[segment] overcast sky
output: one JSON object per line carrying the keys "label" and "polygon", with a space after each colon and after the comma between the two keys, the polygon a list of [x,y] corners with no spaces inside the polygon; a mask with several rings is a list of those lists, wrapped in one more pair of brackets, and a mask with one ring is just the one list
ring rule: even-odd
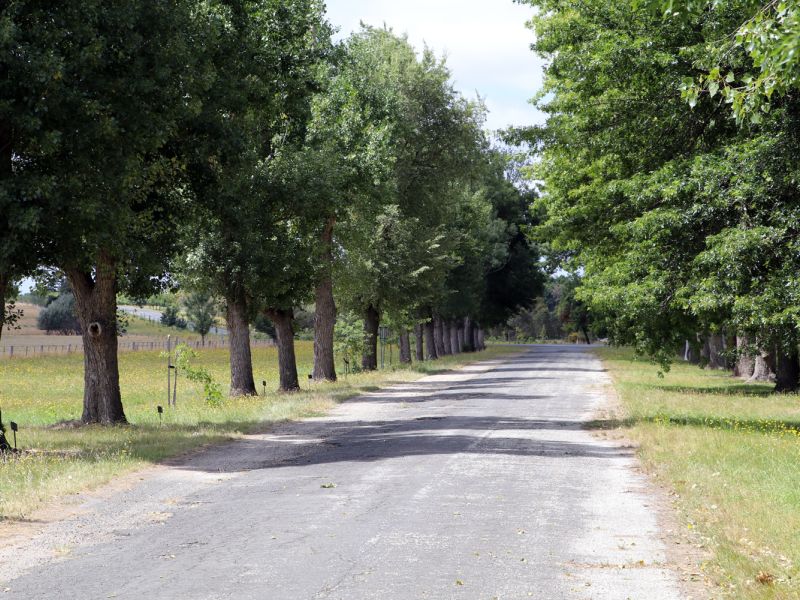
{"label": "overcast sky", "polygon": [[445,54],[457,88],[466,96],[474,98],[477,93],[484,98],[490,111],[487,122],[488,129],[497,129],[513,125],[526,125],[543,122],[543,117],[527,102],[542,85],[542,64],[529,48],[533,33],[524,26],[533,9],[505,0],[327,0],[328,20],[340,30],[337,37],[342,38],[358,28],[360,22],[375,26],[389,25],[395,32],[407,34],[411,43],[420,50],[425,42],[439,55]]}

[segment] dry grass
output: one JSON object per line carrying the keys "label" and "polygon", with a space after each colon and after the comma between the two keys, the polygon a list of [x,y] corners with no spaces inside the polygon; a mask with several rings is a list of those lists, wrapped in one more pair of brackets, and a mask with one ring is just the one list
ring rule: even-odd
{"label": "dry grass", "polygon": [[[279,422],[323,413],[339,401],[390,382],[410,381],[426,374],[515,351],[508,347],[492,347],[483,353],[445,358],[434,363],[422,363],[406,369],[391,369],[349,376],[336,383],[313,384],[305,378],[312,365],[313,355],[311,342],[297,342],[299,372],[305,389],[295,394],[276,393],[278,377],[276,348],[257,347],[253,352],[255,375],[260,392],[262,379],[267,381],[267,394],[255,398],[229,399],[220,407],[211,407],[202,399],[199,388],[182,378],[178,382],[177,409],[165,409],[162,426],[155,407],[160,404],[166,407],[166,361],[156,352],[120,353],[121,386],[126,413],[131,425],[118,427],[53,427],[58,424],[80,418],[82,402],[83,368],[81,355],[43,357],[0,361],[0,407],[6,422],[12,419],[20,424],[19,443],[28,452],[17,457],[0,461],[0,519],[20,519],[54,498],[96,486],[124,473],[207,444],[225,441]],[[206,367],[218,382],[229,384],[228,355],[226,350],[201,350],[196,364]]]}
{"label": "dry grass", "polygon": [[716,595],[723,598],[758,599],[800,599],[800,405],[798,395],[772,394],[770,385],[742,383],[725,373],[704,371],[690,365],[678,364],[661,379],[655,366],[635,359],[629,351],[607,348],[599,351],[612,376],[626,414],[621,425],[628,428],[627,434],[640,444],[640,454],[647,469],[677,492],[686,528],[697,530],[714,555],[704,568],[717,586]]}

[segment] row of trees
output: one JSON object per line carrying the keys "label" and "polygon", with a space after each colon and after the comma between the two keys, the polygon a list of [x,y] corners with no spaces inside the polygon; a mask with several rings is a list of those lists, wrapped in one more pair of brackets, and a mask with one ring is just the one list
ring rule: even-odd
{"label": "row of trees", "polygon": [[774,367],[778,390],[796,390],[799,384],[798,337],[800,322],[800,115],[796,46],[800,37],[797,3],[757,2],[749,0],[675,2],[591,0],[529,0],[539,10],[531,23],[537,37],[535,50],[547,60],[546,83],[536,104],[549,115],[545,126],[519,133],[542,154],[537,169],[547,191],[539,203],[547,218],[537,232],[584,279],[578,294],[616,343],[631,344],[665,364],[675,357],[703,353],[710,361],[724,347],[746,361],[745,376],[754,373],[753,356]]}
{"label": "row of trees", "polygon": [[377,368],[376,340],[380,321],[391,321],[400,336],[402,361],[411,361],[408,331],[417,327],[417,359],[422,357],[421,337],[426,337],[426,359],[482,344],[481,326],[502,322],[534,295],[541,280],[534,250],[525,237],[530,194],[512,183],[513,161],[489,145],[482,131],[483,106],[463,99],[452,87],[446,65],[426,49],[420,54],[391,30],[366,28],[336,45],[319,0],[87,0],[52,3],[10,0],[0,16],[0,259],[0,307],[14,282],[42,267],[56,268],[69,279],[84,340],[85,378],[83,422],[124,422],[117,362],[117,294],[141,299],[175,284],[223,300],[231,345],[231,395],[256,394],[249,340],[251,322],[270,319],[278,341],[281,390],[298,389],[292,324],[295,306],[315,303],[314,379],[335,381],[334,334],[338,306],[358,314],[364,322],[364,369]]}

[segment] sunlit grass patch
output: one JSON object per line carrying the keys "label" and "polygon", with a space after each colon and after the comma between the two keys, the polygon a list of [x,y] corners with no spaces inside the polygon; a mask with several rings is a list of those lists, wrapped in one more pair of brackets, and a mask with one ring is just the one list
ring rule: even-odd
{"label": "sunlit grass patch", "polygon": [[623,349],[601,349],[600,354],[612,376],[625,412],[619,422],[629,428],[626,433],[640,444],[640,454],[646,467],[678,493],[685,526],[698,531],[713,552],[713,560],[705,567],[718,587],[714,593],[721,597],[756,599],[800,599],[800,410],[800,397],[795,394],[772,394],[772,384],[746,384],[723,372],[702,371],[694,365],[678,364],[660,379],[657,368]]}

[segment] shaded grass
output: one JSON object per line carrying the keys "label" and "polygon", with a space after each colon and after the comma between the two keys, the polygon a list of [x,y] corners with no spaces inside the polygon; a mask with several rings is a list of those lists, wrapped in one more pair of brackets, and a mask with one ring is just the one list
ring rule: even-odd
{"label": "shaded grass", "polygon": [[[176,409],[166,408],[166,360],[156,352],[129,352],[120,354],[120,383],[125,409],[130,425],[113,427],[94,426],[72,428],[56,424],[77,420],[81,417],[83,386],[83,364],[81,355],[49,356],[0,362],[0,406],[5,421],[13,420],[20,424],[18,442],[25,452],[12,458],[0,459],[0,519],[21,519],[43,504],[57,497],[94,487],[122,474],[208,444],[218,443],[260,430],[278,422],[322,414],[338,402],[386,384],[413,380],[425,375],[513,352],[514,348],[492,347],[481,353],[446,357],[435,362],[342,377],[338,383],[313,383],[306,378],[313,364],[312,343],[300,341],[296,347],[302,391],[291,394],[278,394],[277,350],[273,347],[253,348],[254,376],[262,393],[261,381],[266,381],[267,394],[256,397],[227,399],[221,407],[210,407],[202,398],[201,387],[179,377]],[[201,350],[194,364],[205,367],[216,380],[228,385],[230,380],[227,349]],[[163,422],[159,420],[156,405],[164,406]]]}
{"label": "shaded grass", "polygon": [[646,468],[677,492],[685,526],[698,531],[714,554],[705,568],[718,587],[714,591],[717,597],[751,599],[800,599],[800,398],[795,394],[772,394],[772,384],[741,384],[727,373],[703,371],[692,365],[678,364],[662,379],[657,376],[657,368],[644,361],[636,361],[630,351],[616,349],[598,350],[612,376],[625,413],[617,421],[595,422],[596,427],[627,426],[626,434],[640,444],[640,453]]}

